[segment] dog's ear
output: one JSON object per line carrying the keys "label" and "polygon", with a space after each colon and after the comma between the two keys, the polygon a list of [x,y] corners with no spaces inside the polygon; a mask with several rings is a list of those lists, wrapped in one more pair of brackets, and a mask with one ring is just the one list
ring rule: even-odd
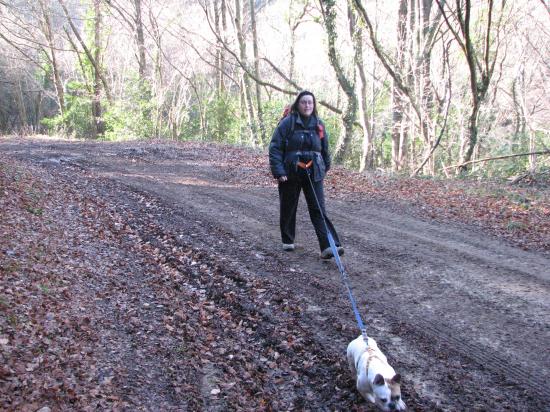
{"label": "dog's ear", "polygon": [[400,384],[401,382],[401,375],[399,374],[395,374],[393,378],[391,379],[391,383]]}
{"label": "dog's ear", "polygon": [[385,384],[385,380],[383,376],[381,374],[377,374],[374,379],[374,385],[380,386]]}

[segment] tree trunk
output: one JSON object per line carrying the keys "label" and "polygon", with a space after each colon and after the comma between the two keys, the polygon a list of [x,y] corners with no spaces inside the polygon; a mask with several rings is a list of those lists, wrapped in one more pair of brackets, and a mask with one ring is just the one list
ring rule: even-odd
{"label": "tree trunk", "polygon": [[537,157],[535,153],[535,135],[530,124],[529,115],[529,111],[527,105],[526,75],[525,68],[525,62],[522,56],[522,61],[517,75],[512,84],[512,94],[516,116],[515,134],[523,144],[524,139],[530,153],[529,158],[529,173],[533,174],[536,173],[537,163]]}
{"label": "tree trunk", "polygon": [[[220,91],[225,91],[226,87],[225,82],[225,76],[224,74],[226,66],[226,55],[224,47],[220,47],[220,70],[221,72],[219,88]],[[228,28],[227,25],[227,5],[226,0],[221,0],[221,8],[222,38],[225,42]]]}
{"label": "tree trunk", "polygon": [[[254,146],[259,146],[258,136],[257,131],[252,100],[252,88],[249,76],[245,71],[243,74],[243,82],[245,102],[247,109],[248,119],[251,136],[250,142]],[[246,45],[242,30],[242,20],[241,16],[242,10],[240,0],[235,0],[235,23],[237,32],[237,36],[239,44],[241,62],[246,65],[247,61]]]}
{"label": "tree trunk", "polygon": [[[256,78],[260,78],[258,43],[256,24],[256,19],[255,0],[249,0],[251,24],[253,39],[254,69]],[[263,114],[262,101],[261,88],[259,83],[255,82],[256,101],[257,113],[261,141],[264,145],[267,141]]]}
{"label": "tree trunk", "polygon": [[296,36],[296,32],[298,25],[292,23],[291,16],[293,1],[289,1],[289,15],[290,37],[290,48],[289,53],[290,51],[289,72],[289,78],[292,82],[294,80],[295,72],[295,58]]}
{"label": "tree trunk", "polygon": [[434,151],[435,137],[435,123],[432,119],[436,118],[434,111],[434,98],[433,87],[430,75],[431,65],[431,52],[435,38],[434,33],[435,29],[439,23],[440,18],[440,14],[432,21],[430,21],[430,15],[433,4],[433,0],[417,0],[416,7],[417,22],[415,39],[420,39],[416,49],[417,59],[416,75],[417,85],[417,93],[421,98],[421,105],[425,115],[421,124],[421,133],[424,139],[424,153],[428,155],[428,167],[432,176],[435,175],[435,160],[433,155]]}
{"label": "tree trunk", "polygon": [[[430,22],[429,29],[422,30],[426,34],[425,39],[421,32],[414,34],[411,29],[417,30],[421,20],[425,26],[433,0],[400,0],[398,14],[396,62],[392,62],[377,37],[368,13],[360,0],[352,0],[355,7],[367,27],[370,39],[376,55],[392,79],[392,117],[394,121],[404,122],[404,112],[411,108],[418,122],[418,126],[412,123],[410,128],[396,124],[392,124],[392,156],[408,153],[406,147],[401,148],[400,145],[405,144],[409,139],[408,134],[409,130],[419,130],[424,142],[429,142],[430,124],[431,113],[426,109],[422,94],[432,86],[428,81],[424,82],[424,86],[419,89],[415,82],[415,67],[425,67],[424,73],[429,77],[429,56],[438,33],[440,15]],[[392,162],[393,168],[398,170],[406,164],[406,158],[393,157]],[[426,54],[426,60],[422,63],[421,53]],[[423,13],[423,18],[419,17],[419,13]],[[407,117],[413,120],[413,115]],[[417,2],[422,1],[422,6]]]}
{"label": "tree trunk", "polygon": [[[478,117],[480,109],[480,102],[476,99],[472,108],[472,110],[469,116],[468,121],[467,133],[465,137],[464,144],[462,148],[461,159],[461,163],[463,164],[472,160],[472,156],[474,152],[475,147],[477,143],[478,127]],[[466,167],[461,167],[461,171],[467,171]]]}
{"label": "tree trunk", "polygon": [[[465,0],[464,4],[460,1],[456,1],[456,10],[452,10],[451,14],[456,20],[459,30],[456,30],[455,25],[451,23],[450,17],[445,10],[445,1],[437,0],[437,4],[448,26],[464,53],[468,65],[472,105],[471,112],[469,116],[467,133],[461,152],[461,162],[460,173],[467,171],[467,165],[474,152],[478,137],[478,118],[481,105],[487,93],[498,54],[498,41],[494,41],[491,37],[493,18],[493,0],[487,0],[488,6],[488,13],[484,21],[486,25],[483,41],[483,50],[477,50],[470,29],[472,5],[470,0]],[[503,9],[506,4],[502,3]]]}
{"label": "tree trunk", "polygon": [[250,129],[246,127],[246,124],[243,120],[247,118],[248,113],[248,109],[246,101],[246,97],[244,81],[242,74],[241,73],[239,85],[240,105],[240,127],[239,140],[238,144],[243,144],[246,139],[245,138],[247,128],[249,131]]}
{"label": "tree trunk", "polygon": [[529,155],[529,170],[531,174],[535,174],[536,173],[537,165],[537,157],[534,153],[536,149],[535,140],[535,133],[531,130],[529,130],[529,151],[534,154]]}
{"label": "tree trunk", "polygon": [[[217,39],[216,44],[217,44],[214,64],[215,68],[216,84],[216,95],[219,100],[222,92],[222,80],[223,76],[222,69],[222,58],[221,56],[223,48],[219,39]],[[213,3],[214,13],[214,24],[216,32],[221,33],[220,20],[220,12],[219,1],[215,0]]]}
{"label": "tree trunk", "polygon": [[[86,45],[68,12],[63,0],[58,0],[63,10],[64,14],[68,21],[72,31],[85,53],[102,83],[104,91],[108,101],[111,102],[112,100],[109,86],[104,76],[100,66],[94,57],[92,53]],[[96,4],[100,5],[101,0],[94,0],[94,9]],[[75,49],[77,52],[79,51]]]}
{"label": "tree trunk", "polygon": [[[155,43],[156,47],[153,60],[154,70],[153,81],[154,93],[160,101],[161,99],[164,83],[164,72],[162,64],[162,58],[163,54],[162,49],[162,35],[159,29],[157,20],[150,8],[148,17],[151,28],[151,35]],[[160,104],[155,104],[155,114],[154,137],[158,138],[161,134],[162,116],[162,108]]]}
{"label": "tree trunk", "polygon": [[26,134],[28,119],[26,106],[25,99],[23,95],[23,89],[21,85],[21,78],[17,82],[17,86],[16,97],[19,115],[20,122],[19,133]]}
{"label": "tree trunk", "polygon": [[145,46],[143,25],[142,18],[142,0],[134,0],[135,12],[135,18],[136,40],[138,48],[138,64],[139,76],[140,80],[144,80],[146,75],[146,61]]}
{"label": "tree trunk", "polygon": [[[408,131],[403,121],[404,115],[407,105],[401,91],[394,82],[392,89],[392,170],[396,172],[401,170],[405,164],[407,151],[406,147],[408,140]],[[401,72],[406,72],[405,67],[405,50],[407,49],[408,33],[407,27],[408,9],[408,0],[400,0],[400,6],[398,12],[397,41],[397,49],[396,54],[397,70]]]}
{"label": "tree trunk", "polygon": [[43,31],[47,41],[50,53],[49,57],[52,67],[53,80],[60,113],[63,116],[65,109],[64,92],[57,60],[56,49],[54,46],[54,42],[50,17],[50,14],[46,7],[44,0],[40,0],[40,5],[43,17]]}
{"label": "tree trunk", "polygon": [[290,79],[290,83],[294,83],[295,71],[295,61],[296,39],[296,32],[298,28],[303,21],[304,16],[306,15],[309,10],[310,6],[308,1],[303,2],[303,7],[298,16],[293,17],[293,12],[296,1],[294,0],[290,0],[288,10],[288,22],[290,34],[289,61],[289,74],[288,79]]}
{"label": "tree trunk", "polygon": [[[353,127],[357,117],[357,98],[355,92],[355,83],[354,74],[351,80],[346,75],[336,50],[337,31],[336,26],[336,6],[334,0],[325,0],[320,3],[323,15],[324,25],[327,32],[328,42],[328,51],[329,61],[335,72],[339,84],[341,88],[346,95],[347,101],[346,109],[343,111],[342,120],[344,128],[343,137],[339,141],[334,154],[334,161],[340,163],[345,159],[349,158],[351,153],[353,132]],[[354,24],[350,20],[349,25]],[[348,19],[352,16],[348,15]]]}
{"label": "tree trunk", "polygon": [[41,133],[41,126],[40,121],[42,117],[42,108],[43,90],[38,90],[37,95],[35,103],[35,113],[34,132],[37,133]]}
{"label": "tree trunk", "polygon": [[102,51],[101,38],[101,27],[102,23],[101,0],[94,0],[94,60],[96,63],[94,73],[93,93],[92,110],[92,115],[94,119],[95,129],[95,137],[103,137],[105,130],[105,125],[102,117],[101,94],[101,75],[100,71],[102,58],[101,49]]}
{"label": "tree trunk", "polygon": [[369,120],[369,113],[367,101],[367,80],[364,68],[363,49],[363,32],[357,21],[351,0],[348,0],[348,14],[350,21],[350,33],[352,40],[354,51],[354,61],[356,69],[359,75],[360,83],[360,97],[358,101],[361,127],[363,131],[362,148],[359,171],[363,172],[366,167],[372,168],[372,162],[368,162],[372,157],[372,129]]}

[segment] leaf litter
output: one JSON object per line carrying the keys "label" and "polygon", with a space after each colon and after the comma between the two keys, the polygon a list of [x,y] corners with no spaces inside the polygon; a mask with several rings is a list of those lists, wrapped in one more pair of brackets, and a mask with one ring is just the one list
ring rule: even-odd
{"label": "leaf litter", "polygon": [[[340,377],[346,368],[341,359],[323,353],[321,348],[311,351],[307,333],[299,322],[304,307],[279,297],[291,294],[275,285],[249,272],[229,269],[226,261],[213,250],[199,250],[193,247],[191,233],[200,231],[198,227],[188,228],[183,239],[181,234],[168,232],[157,224],[159,216],[166,212],[155,200],[139,193],[127,193],[140,208],[132,209],[119,201],[120,188],[106,180],[91,181],[89,176],[68,176],[2,158],[0,180],[1,229],[0,356],[1,408],[5,410],[35,411],[41,408],[90,410],[105,409],[119,410],[137,408],[148,410],[277,410],[338,408],[343,404],[357,404],[357,398],[348,393],[327,391],[322,388],[350,385],[348,374],[333,383],[324,373],[315,374],[314,369],[331,370]],[[44,212],[38,215],[28,210],[29,203]],[[111,190],[112,198],[98,196]],[[36,195],[29,197],[30,187]]]}
{"label": "leaf litter", "polygon": [[[113,182],[88,175],[64,176],[55,171],[26,165],[7,158],[0,158],[0,273],[0,329],[1,381],[0,404],[5,410],[72,409],[125,409],[137,407],[148,410],[290,410],[294,409],[363,410],[364,404],[354,395],[340,389],[354,387],[342,359],[312,347],[299,319],[305,307],[282,298],[291,294],[268,280],[228,262],[215,249],[199,250],[193,246],[193,237],[201,232],[201,221],[171,233],[157,223],[166,210],[156,200],[138,192],[124,191]],[[334,168],[327,179],[327,189],[333,197],[354,201],[388,201],[426,218],[466,223],[505,237],[524,248],[547,251],[550,209],[546,192],[534,193],[522,188],[504,191],[498,185],[488,188],[474,182],[449,182],[369,176]],[[274,185],[265,166],[265,155],[246,150],[206,145],[219,159],[229,181],[245,185]],[[432,409],[418,400],[411,399],[412,409]],[[246,168],[241,165],[263,163],[263,167]],[[121,192],[129,199],[120,203]]]}

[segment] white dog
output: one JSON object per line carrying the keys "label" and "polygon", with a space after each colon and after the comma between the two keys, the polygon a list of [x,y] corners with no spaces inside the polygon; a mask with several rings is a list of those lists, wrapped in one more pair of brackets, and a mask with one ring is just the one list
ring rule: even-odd
{"label": "white dog", "polygon": [[406,406],[401,397],[400,383],[401,377],[389,364],[386,357],[378,347],[376,341],[369,337],[367,346],[362,334],[348,345],[347,352],[348,363],[351,371],[356,377],[356,383],[357,389],[364,398],[375,404],[384,411],[398,411],[405,410]]}

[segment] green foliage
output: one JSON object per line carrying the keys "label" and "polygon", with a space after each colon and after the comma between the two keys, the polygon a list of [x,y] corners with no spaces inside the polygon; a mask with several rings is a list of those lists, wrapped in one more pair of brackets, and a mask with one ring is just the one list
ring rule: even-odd
{"label": "green foliage", "polygon": [[510,196],[512,201],[518,205],[521,209],[528,210],[531,206],[531,199],[530,199],[524,195],[519,193],[512,193]]}
{"label": "green foliage", "polygon": [[[124,94],[110,106],[102,100],[102,106],[104,110],[103,119],[105,126],[105,139],[110,140],[145,138],[152,136],[154,132],[153,114],[155,107],[149,84],[136,79],[127,80],[127,85],[124,90]],[[58,115],[52,118],[46,118],[41,121],[48,129],[50,133],[60,133],[79,138],[88,138],[93,135],[94,127],[92,115],[92,97],[83,83],[73,81],[68,83],[65,98],[65,115]]]}
{"label": "green foliage", "polygon": [[[189,139],[205,138],[210,140],[232,144],[240,144],[247,141],[243,136],[243,132],[248,134],[248,123],[246,117],[241,116],[240,110],[240,100],[238,95],[227,93],[223,93],[207,102],[203,108],[204,112],[204,121],[206,125],[205,130],[201,130],[201,125],[200,106],[196,101],[186,109],[187,115],[187,119],[182,126],[182,135]],[[272,133],[281,118],[284,108],[289,102],[277,99],[267,100],[262,102],[264,125],[266,141],[260,142],[260,146],[265,148],[269,144]]]}
{"label": "green foliage", "polygon": [[282,117],[285,108],[290,102],[285,101],[283,100],[274,99],[263,102],[264,118],[264,125],[266,133],[265,132],[267,141],[262,143],[262,147],[267,148],[271,140],[274,131]]}
{"label": "green foliage", "polygon": [[65,95],[65,113],[62,115],[60,114],[52,118],[45,118],[40,122],[47,128],[50,133],[59,133],[81,138],[89,137],[93,131],[91,101],[88,91],[82,82],[72,81],[67,84],[67,89]]}
{"label": "green foliage", "polygon": [[379,163],[380,167],[385,168],[392,168],[392,140],[391,131],[388,127],[378,140],[380,157],[379,155]]}
{"label": "green foliage", "polygon": [[[82,81],[73,80],[67,83],[65,94],[65,104],[64,113],[50,118],[45,118],[40,122],[47,128],[50,133],[59,133],[80,138],[88,138],[94,135],[96,128],[95,120],[92,115],[92,104],[93,100],[91,85],[94,81],[95,69],[92,63],[86,55],[82,55],[80,61],[80,77]],[[86,10],[86,17],[84,20],[84,32],[85,42],[93,55],[98,48],[105,47],[101,44],[95,44],[95,13],[92,5]],[[118,130],[124,122],[118,121],[120,116],[116,116],[116,111],[118,107],[112,109],[115,114],[109,112],[110,108],[107,108],[107,115],[110,115],[111,125],[106,125],[109,131]],[[46,77],[51,78],[51,68],[47,63],[48,69],[46,72]],[[105,112],[106,104],[103,102],[99,103]],[[105,123],[104,118],[101,122]]]}
{"label": "green foliage", "polygon": [[[19,263],[13,262],[7,262],[9,263],[4,263],[4,265],[0,267],[6,274],[10,274],[18,272],[21,268]],[[0,304],[1,306],[1,301]]]}
{"label": "green foliage", "polygon": [[35,70],[34,76],[38,83],[42,85],[45,90],[54,90],[53,77],[53,66],[50,62],[46,55],[45,51],[41,51],[39,54],[40,67]]}
{"label": "green foliage", "polygon": [[41,292],[45,294],[50,294],[51,292],[50,288],[47,285],[39,284],[38,287]]}
{"label": "green foliage", "polygon": [[106,140],[117,140],[147,138],[154,135],[154,127],[153,114],[155,110],[155,104],[152,98],[151,88],[147,82],[135,78],[127,81],[127,85],[124,90],[124,95],[115,101],[105,112],[103,116],[106,128],[105,137]]}
{"label": "green foliage", "polygon": [[179,129],[178,137],[182,140],[202,140],[203,132],[201,129],[201,108],[199,104],[195,102],[185,109],[185,118],[182,123]]}
{"label": "green foliage", "polygon": [[19,321],[16,315],[14,314],[10,314],[8,315],[7,316],[7,321],[10,326],[16,328],[19,322]]}
{"label": "green foliage", "polygon": [[[227,93],[221,93],[206,105],[205,110],[207,129],[206,136],[215,141],[221,142],[225,142],[233,144],[240,142],[240,134],[241,122],[239,114],[239,103],[238,98]],[[200,122],[195,122],[195,128],[199,128],[194,134],[200,133]]]}
{"label": "green foliage", "polygon": [[335,149],[338,138],[342,131],[342,124],[339,115],[335,114],[331,112],[326,111],[323,113],[319,113],[319,114],[325,125],[327,133],[329,137],[329,151],[333,154]]}
{"label": "green foliage", "polygon": [[507,226],[507,230],[511,231],[515,231],[524,230],[526,227],[527,226],[523,223],[518,221],[510,220],[509,219]]}
{"label": "green foliage", "polygon": [[26,210],[30,213],[36,216],[42,216],[43,212],[43,209],[41,208],[37,208],[33,206],[27,206]]}

